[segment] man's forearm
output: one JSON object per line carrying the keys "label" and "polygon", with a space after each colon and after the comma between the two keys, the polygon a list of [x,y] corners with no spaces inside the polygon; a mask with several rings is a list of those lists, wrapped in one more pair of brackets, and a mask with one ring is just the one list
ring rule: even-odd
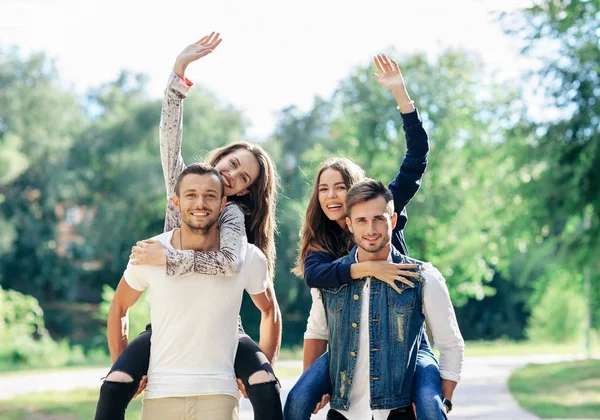
{"label": "man's forearm", "polygon": [[128,323],[127,310],[119,307],[113,300],[110,306],[107,324],[107,337],[109,349],[113,364],[128,344]]}
{"label": "man's forearm", "polygon": [[457,382],[451,380],[443,379],[442,380],[442,397],[448,399],[448,400],[452,400],[453,394],[455,389],[457,385]]}
{"label": "man's forearm", "polygon": [[327,348],[327,340],[313,339],[305,339],[303,349],[303,372],[314,363],[314,361],[324,354]]}
{"label": "man's forearm", "polygon": [[282,329],[281,324],[281,314],[278,305],[274,305],[269,311],[261,311],[260,336],[259,347],[265,354],[272,365],[276,362],[279,354],[281,343],[281,333]]}

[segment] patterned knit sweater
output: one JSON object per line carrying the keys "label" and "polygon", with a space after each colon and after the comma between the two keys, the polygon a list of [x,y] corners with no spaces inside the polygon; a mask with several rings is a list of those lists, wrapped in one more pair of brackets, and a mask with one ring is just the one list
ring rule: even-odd
{"label": "patterned knit sweater", "polygon": [[[214,251],[168,250],[166,270],[168,276],[181,275],[192,272],[209,275],[221,275],[232,276],[238,273],[244,259],[247,248],[247,238],[245,232],[244,214],[237,204],[228,203],[225,207],[218,220],[218,225],[220,233],[220,250]],[[183,126],[183,102],[192,84],[187,79],[182,80],[176,73],[172,72],[165,92],[162,107],[159,136],[161,160],[167,195],[166,217],[164,230],[169,231],[182,226],[179,212],[175,209],[172,198],[175,193],[175,186],[178,176],[186,168],[181,153]]]}

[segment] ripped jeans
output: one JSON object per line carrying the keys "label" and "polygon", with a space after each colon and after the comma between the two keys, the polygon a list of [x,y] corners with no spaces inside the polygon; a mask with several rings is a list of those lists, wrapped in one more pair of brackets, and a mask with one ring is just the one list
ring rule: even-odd
{"label": "ripped jeans", "polygon": [[[280,385],[274,374],[272,367],[256,343],[247,335],[239,323],[239,343],[234,364],[236,376],[243,381],[249,399],[253,407],[254,418],[258,420],[282,420],[282,409],[280,397]],[[116,372],[123,372],[131,377],[132,382],[113,382],[107,377],[101,387],[95,416],[95,420],[124,420],[126,408],[133,397],[143,376],[147,375],[149,364],[150,350],[151,327],[149,323],[146,330],[133,340],[129,344],[113,365],[109,373]],[[250,376],[259,372],[266,372],[276,379],[265,382],[252,380]],[[203,357],[200,353],[197,357]]]}

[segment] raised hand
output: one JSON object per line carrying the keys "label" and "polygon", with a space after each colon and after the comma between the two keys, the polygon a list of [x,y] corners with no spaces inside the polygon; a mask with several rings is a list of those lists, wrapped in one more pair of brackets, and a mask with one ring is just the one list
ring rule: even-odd
{"label": "raised hand", "polygon": [[390,90],[395,98],[399,108],[402,113],[409,113],[415,110],[413,101],[411,100],[406,88],[402,74],[396,61],[387,59],[389,58],[384,54],[379,54],[374,58],[374,62],[379,72],[374,74],[376,81],[382,86]]}
{"label": "raised hand", "polygon": [[392,60],[390,61],[386,55],[382,54],[375,57],[374,61],[380,74],[374,73],[375,78],[380,85],[390,90],[401,89],[405,89],[404,80],[398,65],[396,61]]}
{"label": "raised hand", "polygon": [[213,52],[216,47],[220,44],[222,40],[219,33],[211,32],[210,34],[205,36],[198,41],[187,46],[177,57],[174,70],[181,78],[184,78],[184,74],[186,69],[189,64]]}

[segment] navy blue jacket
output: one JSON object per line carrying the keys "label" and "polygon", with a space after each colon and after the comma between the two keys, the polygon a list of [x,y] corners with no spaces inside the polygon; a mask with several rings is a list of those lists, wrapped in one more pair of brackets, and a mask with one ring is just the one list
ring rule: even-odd
{"label": "navy blue jacket", "polygon": [[[393,195],[395,211],[398,215],[398,220],[392,236],[392,244],[402,254],[408,256],[408,251],[404,237],[404,228],[407,222],[406,206],[417,192],[420,186],[422,177],[426,169],[429,146],[428,138],[417,110],[407,114],[401,114],[407,143],[407,151],[396,178],[388,185]],[[351,263],[335,262],[333,256],[325,252],[311,252],[307,256],[304,263],[304,277],[309,287],[319,288],[330,287],[338,287],[351,281],[350,269]]]}

